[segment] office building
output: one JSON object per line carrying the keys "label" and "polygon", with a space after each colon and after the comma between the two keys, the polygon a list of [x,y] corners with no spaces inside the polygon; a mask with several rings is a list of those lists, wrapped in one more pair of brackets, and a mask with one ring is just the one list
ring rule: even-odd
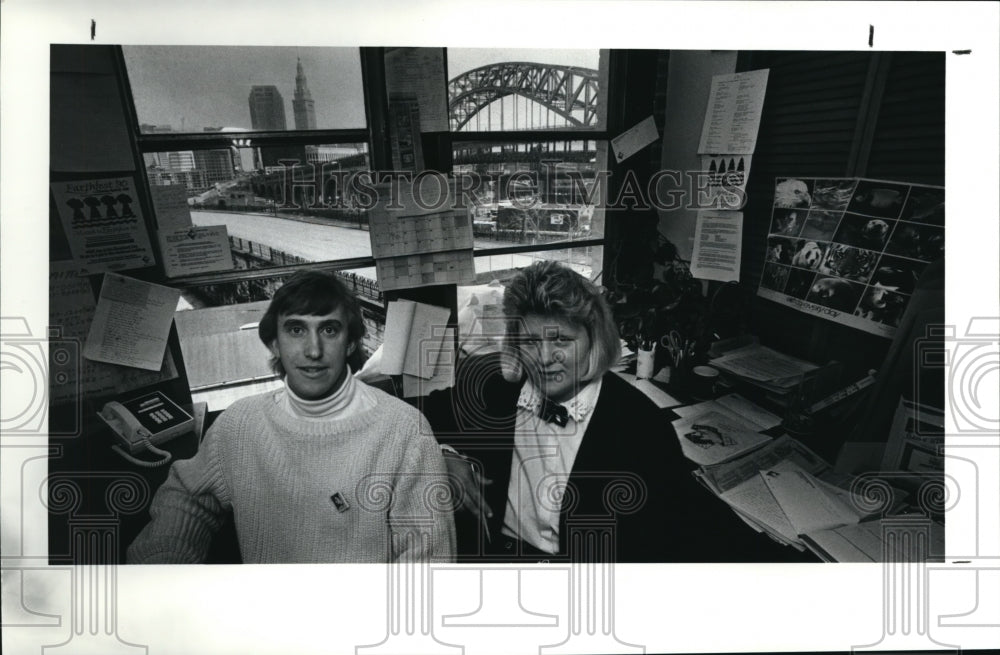
{"label": "office building", "polygon": [[251,89],[248,100],[251,119],[251,125],[253,130],[287,130],[287,125],[283,98],[275,85],[254,85]]}

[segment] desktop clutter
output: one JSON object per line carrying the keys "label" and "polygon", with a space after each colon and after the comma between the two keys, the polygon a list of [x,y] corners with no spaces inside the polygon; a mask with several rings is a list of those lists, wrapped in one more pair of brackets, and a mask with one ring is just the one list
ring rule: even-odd
{"label": "desktop clutter", "polygon": [[[677,417],[672,423],[684,456],[697,467],[692,473],[707,491],[727,504],[749,527],[781,544],[800,550],[808,549],[824,561],[875,562],[883,560],[883,535],[892,520],[907,516],[911,494],[903,487],[890,487],[884,502],[872,503],[865,477],[841,472],[803,442],[826,445],[817,425],[828,420],[830,409],[852,404],[874,383],[874,370],[861,380],[830,392],[831,381],[839,381],[842,372],[836,362],[821,367],[760,345],[752,336],[717,342],[704,354],[704,363],[685,369],[685,388],[676,384],[676,373],[666,379],[659,371],[646,380],[640,365],[643,350],[622,360],[636,359],[636,376],[626,364],[618,372]],[[669,361],[677,367],[690,352],[678,334],[670,334],[665,344],[669,353],[682,359]],[[929,520],[929,552],[943,554],[943,524]]]}
{"label": "desktop clutter", "polygon": [[[701,285],[675,256],[662,257],[653,277],[645,281],[619,284],[611,299],[619,325],[623,356],[616,372],[677,418],[672,422],[684,456],[696,467],[692,473],[707,491],[724,502],[752,529],[798,551],[808,549],[824,561],[882,562],[886,521],[906,515],[910,493],[904,488],[892,488],[884,503],[874,505],[866,495],[865,477],[842,473],[805,443],[830,456],[827,432],[857,409],[860,400],[875,381],[875,370],[860,380],[846,380],[842,366],[834,361],[821,366],[761,345],[755,337],[743,334],[738,320],[717,320],[713,308],[717,303],[702,294]],[[930,521],[930,553],[943,553],[943,525]],[[735,332],[719,335],[727,327]]]}

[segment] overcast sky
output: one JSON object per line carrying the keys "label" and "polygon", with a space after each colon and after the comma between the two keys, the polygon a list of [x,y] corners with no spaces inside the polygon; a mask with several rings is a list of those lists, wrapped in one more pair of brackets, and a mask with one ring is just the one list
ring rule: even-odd
{"label": "overcast sky", "polygon": [[[358,48],[198,46],[125,46],[124,50],[139,121],[157,125],[171,125],[174,130],[201,131],[205,127],[251,127],[248,103],[249,88],[254,85],[275,85],[283,97],[288,128],[295,129],[292,102],[295,87],[296,59],[301,58],[311,94],[315,102],[316,125],[321,129],[361,128],[365,123]],[[488,49],[449,49],[449,78],[483,65],[505,61],[525,61],[598,68],[598,50]]]}

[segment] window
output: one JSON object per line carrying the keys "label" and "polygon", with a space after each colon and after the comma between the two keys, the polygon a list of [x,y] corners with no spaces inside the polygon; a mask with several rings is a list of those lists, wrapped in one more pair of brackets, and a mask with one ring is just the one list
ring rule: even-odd
{"label": "window", "polygon": [[226,226],[233,258],[233,270],[171,280],[183,290],[175,320],[193,396],[219,410],[236,398],[271,387],[278,381],[267,365],[267,353],[258,340],[255,327],[274,291],[296,265],[323,262],[335,268],[362,300],[368,332],[365,348],[373,351],[381,341],[382,307],[372,259],[365,211],[348,190],[337,186],[327,175],[334,171],[349,173],[373,169],[360,50],[353,48],[226,47],[136,47],[124,47],[122,51],[135,110],[135,130],[149,187],[176,185],[184,190],[193,226]]}
{"label": "window", "polygon": [[607,125],[608,52],[595,50],[373,49],[265,47],[134,46],[121,48],[134,107],[134,130],[149,187],[172,185],[183,189],[194,226],[226,226],[233,257],[233,270],[174,278],[169,282],[183,290],[176,322],[193,395],[216,409],[276,381],[262,357],[247,356],[258,347],[254,325],[280,281],[304,263],[336,270],[361,298],[369,334],[364,347],[371,353],[381,342],[384,314],[368,233],[368,203],[346,180],[375,171],[398,168],[400,145],[373,128],[392,118],[394,91],[386,83],[409,57],[438,61],[440,73],[423,90],[449,109],[437,131],[422,130],[426,168],[483,178],[468,211],[473,224],[476,283],[508,279],[514,271],[539,258],[563,260],[591,280],[602,272]]}
{"label": "window", "polygon": [[603,201],[606,197],[607,127],[608,50],[473,49],[451,48],[447,50],[449,115],[451,167],[453,173],[475,175],[486,181],[477,193],[473,214],[476,243],[476,270],[478,283],[505,277],[539,257],[567,262],[580,273],[595,280],[602,272],[604,225]]}

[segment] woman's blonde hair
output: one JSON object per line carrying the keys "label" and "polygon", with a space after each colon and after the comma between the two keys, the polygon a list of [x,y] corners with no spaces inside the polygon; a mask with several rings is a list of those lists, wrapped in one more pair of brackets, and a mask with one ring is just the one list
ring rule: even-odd
{"label": "woman's blonde hair", "polygon": [[536,262],[521,270],[506,287],[503,299],[503,308],[507,325],[501,359],[504,377],[511,381],[520,380],[523,375],[522,355],[517,345],[523,329],[523,318],[530,314],[562,319],[585,330],[589,338],[590,350],[586,368],[580,381],[584,382],[599,378],[620,359],[620,345],[619,334],[611,310],[600,289],[584,277],[559,262],[544,260]]}

